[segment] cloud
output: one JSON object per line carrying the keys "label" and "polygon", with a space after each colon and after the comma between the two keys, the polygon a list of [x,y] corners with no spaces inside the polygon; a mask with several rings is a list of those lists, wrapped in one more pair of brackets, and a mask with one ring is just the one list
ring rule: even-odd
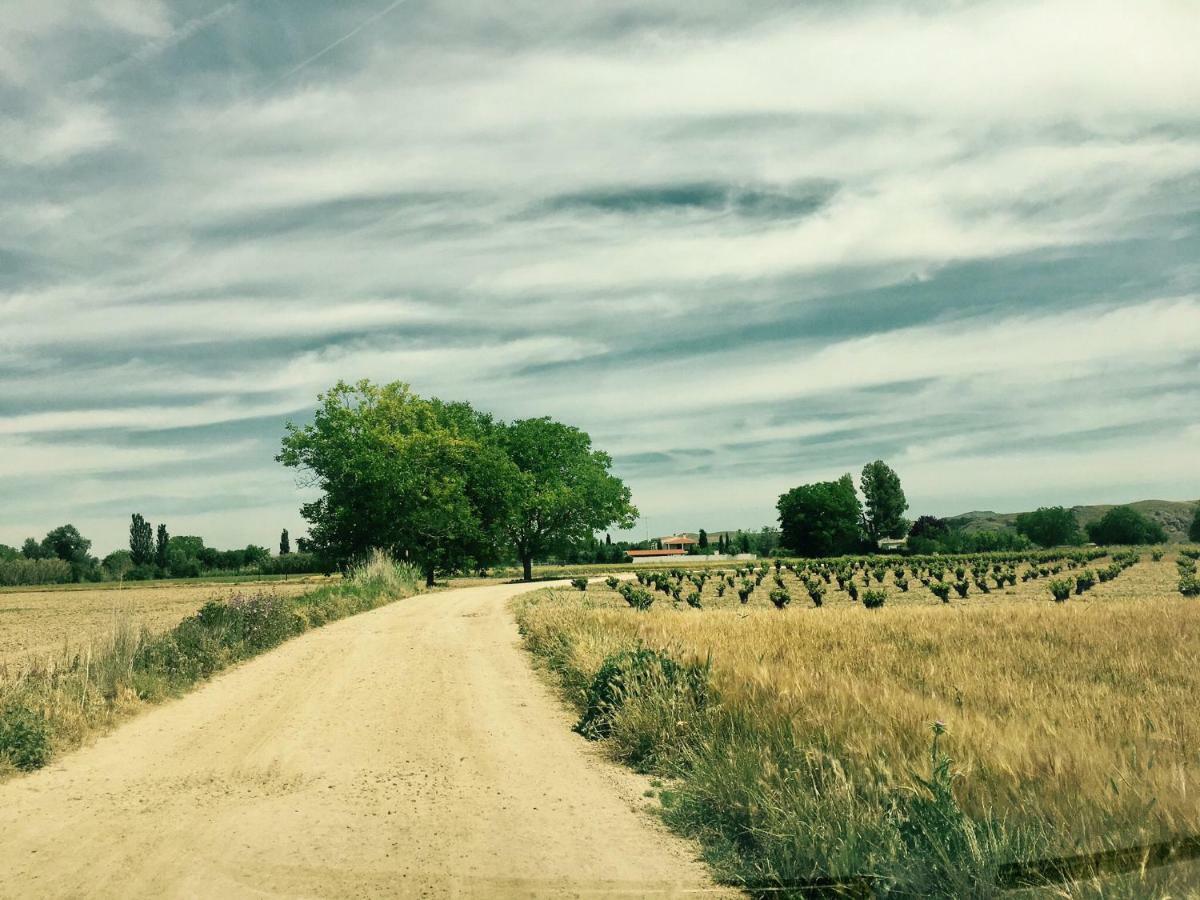
{"label": "cloud", "polygon": [[8,542],[84,511],[98,541],[121,542],[130,501],[212,528],[210,540],[245,543],[256,519],[300,531],[297,490],[271,458],[285,418],[303,415],[337,378],[406,379],[419,391],[470,400],[505,417],[552,414],[585,427],[613,454],[654,530],[764,524],[781,489],[886,456],[898,465],[918,511],[1019,505],[1043,495],[1068,502],[1200,493],[1183,462],[1196,437],[1178,419],[1198,402],[1195,334],[1200,333],[1200,62],[1187,40],[1194,16],[1184,3],[1064,0],[780,5],[766,0],[576,4],[554,9],[535,3],[168,4],[123,2],[26,4],[0,43],[0,187],[6,206],[0,225],[0,476],[14,495],[0,539]]}

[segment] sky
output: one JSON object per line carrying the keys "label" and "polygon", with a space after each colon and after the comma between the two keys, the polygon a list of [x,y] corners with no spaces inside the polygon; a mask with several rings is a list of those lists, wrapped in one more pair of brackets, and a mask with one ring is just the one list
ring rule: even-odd
{"label": "sky", "polygon": [[218,546],[274,545],[282,527],[302,535],[296,474],[274,462],[285,421],[307,422],[319,393],[341,379],[405,380],[419,393],[468,400],[506,420],[547,415],[586,429],[630,487],[643,516],[632,536],[772,525],[778,495],[796,484],[835,477],[882,457],[900,473],[914,514],[1200,496],[1200,15],[1193,0],[1004,0],[1000,2],[867,2],[418,0],[323,3],[295,0],[16,0],[0,32],[0,542],[12,544],[72,521],[104,552],[125,544],[132,511]]}

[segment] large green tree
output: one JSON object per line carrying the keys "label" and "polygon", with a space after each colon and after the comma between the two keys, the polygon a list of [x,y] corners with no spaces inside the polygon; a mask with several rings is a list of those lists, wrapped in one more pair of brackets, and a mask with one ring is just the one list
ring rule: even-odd
{"label": "large green tree", "polygon": [[612,462],[608,454],[592,448],[590,436],[579,429],[545,418],[520,420],[503,427],[499,432],[504,452],[517,471],[511,496],[512,506],[507,529],[527,582],[532,579],[532,561],[549,553],[564,552],[593,538],[595,533],[611,526],[632,528],[639,512],[631,503],[630,489],[610,471]]}
{"label": "large green tree", "polygon": [[1165,530],[1161,524],[1143,515],[1130,506],[1116,506],[1109,510],[1099,519],[1088,524],[1087,531],[1090,540],[1099,545],[1130,545],[1164,543],[1167,538]]}
{"label": "large green tree", "polygon": [[75,526],[68,524],[56,528],[47,533],[41,543],[46,558],[57,558],[76,565],[84,564],[88,561],[91,541],[83,537]]}
{"label": "large green tree", "polygon": [[1198,505],[1188,531],[1189,540],[1196,542],[1200,542],[1200,505]]}
{"label": "large green tree", "polygon": [[310,523],[309,547],[333,564],[346,565],[376,547],[418,565],[431,585],[436,573],[491,564],[501,551],[510,516],[512,486],[520,476],[496,441],[496,423],[467,404],[421,398],[400,382],[380,386],[364,380],[352,385],[341,382],[321,397],[312,423],[301,427],[289,422],[278,460],[303,472],[306,483],[321,490],[321,497],[301,507],[302,516]]}
{"label": "large green tree", "polygon": [[782,545],[800,555],[814,557],[837,555],[856,551],[860,545],[860,525],[862,510],[851,475],[847,473],[835,481],[823,482],[799,486],[780,496],[778,503]]}
{"label": "large green tree", "polygon": [[877,544],[883,538],[898,538],[906,535],[909,523],[902,514],[909,508],[898,474],[880,459],[864,465],[859,483],[866,502],[862,518],[863,533],[872,544]]}
{"label": "large green tree", "polygon": [[1016,530],[1043,548],[1078,544],[1082,541],[1082,535],[1074,512],[1061,506],[1039,507],[1036,511],[1019,514],[1016,520]]}

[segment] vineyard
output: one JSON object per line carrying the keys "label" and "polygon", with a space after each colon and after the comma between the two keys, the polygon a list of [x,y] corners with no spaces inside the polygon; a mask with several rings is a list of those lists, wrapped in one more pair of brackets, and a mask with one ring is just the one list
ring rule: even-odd
{"label": "vineyard", "polygon": [[[1194,602],[1197,552],[1092,549],[953,557],[858,557],[635,573],[635,579],[575,584],[574,591],[542,592],[518,604],[518,618],[528,647],[554,672],[581,715],[579,729],[627,764],[671,779],[662,793],[664,815],[678,830],[699,837],[725,876],[745,885],[771,887],[824,878],[870,877],[901,892],[950,895],[985,894],[1011,884],[1013,862],[1134,846],[1200,832],[1196,792],[1200,787],[1200,716],[1195,707],[1200,675],[1188,661],[1200,658],[1200,603]],[[1063,896],[1082,895],[1102,884],[1106,896],[1160,894],[1190,883],[1197,871],[1175,866],[1099,881],[1081,875]]]}

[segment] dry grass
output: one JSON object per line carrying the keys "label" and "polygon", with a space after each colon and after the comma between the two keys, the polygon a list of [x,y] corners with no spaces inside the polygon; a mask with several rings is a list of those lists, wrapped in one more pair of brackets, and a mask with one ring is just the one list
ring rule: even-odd
{"label": "dry grass", "polygon": [[[718,600],[714,581],[705,586],[700,612],[657,592],[652,610],[639,614],[605,586],[528,601],[519,614],[529,645],[554,661],[575,701],[607,655],[637,644],[666,649],[681,661],[709,661],[722,716],[749,731],[743,742],[755,753],[752,797],[728,797],[725,802],[763,807],[745,812],[741,822],[784,823],[792,831],[816,826],[794,818],[814,815],[811,798],[798,797],[793,749],[816,755],[854,799],[837,814],[849,817],[871,807],[882,816],[888,797],[929,773],[931,722],[945,722],[942,748],[953,759],[958,803],[974,820],[991,822],[1019,843],[1053,853],[1102,848],[1200,832],[1200,603],[1179,595],[1173,553],[1158,563],[1144,559],[1117,578],[1061,605],[1050,601],[1045,578],[943,604],[914,578],[909,593],[897,592],[888,574],[889,601],[881,610],[865,610],[831,585],[824,606],[817,610],[793,575],[784,574],[793,602],[784,612],[769,604],[770,574],[745,606],[731,589]],[[736,742],[683,735],[679,751],[691,758],[737,755]],[[770,871],[771,877],[793,876],[809,859],[799,854]],[[781,843],[772,837],[750,842],[779,855]],[[839,838],[826,827],[823,838],[832,857]],[[760,872],[773,864],[768,858],[754,862]],[[695,726],[716,730],[715,719]]]}
{"label": "dry grass", "polygon": [[[96,642],[104,642],[121,623],[131,621],[154,632],[170,628],[212,599],[221,599],[262,586],[253,584],[198,583],[166,586],[80,589],[73,585],[56,590],[43,587],[27,591],[6,591],[0,594],[0,675],[70,656]],[[294,596],[313,589],[314,585],[303,578],[286,581],[272,581],[269,586],[270,592],[282,596]]]}

